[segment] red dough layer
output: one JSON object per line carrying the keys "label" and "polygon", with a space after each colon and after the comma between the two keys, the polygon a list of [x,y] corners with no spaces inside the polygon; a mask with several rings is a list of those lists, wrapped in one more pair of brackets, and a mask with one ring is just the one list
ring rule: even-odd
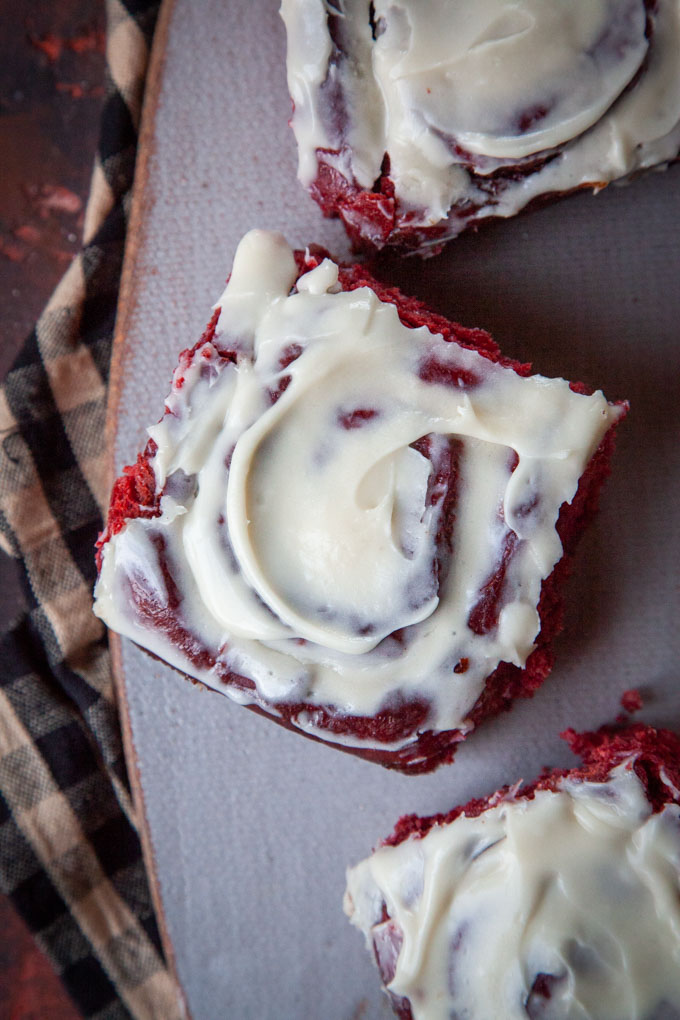
{"label": "red dough layer", "polygon": [[318,171],[309,191],[327,218],[340,218],[356,252],[379,250],[387,245],[406,250],[417,250],[425,245],[431,244],[430,254],[436,254],[442,246],[437,243],[446,232],[447,220],[430,227],[413,225],[414,213],[403,211],[394,193],[394,186],[389,176],[389,159],[385,158],[382,174],[371,191],[363,189],[354,181],[349,180],[326,159],[337,159],[338,152],[316,149]]}
{"label": "red dough layer", "polygon": [[[317,149],[318,173],[309,190],[327,218],[340,218],[355,252],[373,253],[387,247],[406,253],[415,252],[429,256],[438,254],[449,239],[449,219],[444,219],[431,227],[414,223],[418,215],[417,211],[404,209],[395,194],[394,184],[389,176],[389,157],[385,157],[381,174],[372,190],[365,190],[354,180],[350,181],[327,160],[337,161],[338,153],[334,151]],[[478,187],[487,193],[487,205],[498,205],[498,196],[504,189],[505,181],[515,181],[530,175],[549,160],[537,160],[526,166],[497,171],[494,176],[477,174],[471,166],[462,164]],[[607,181],[585,183],[567,191],[539,195],[522,208],[522,214],[584,190],[591,191],[606,188]],[[458,213],[470,223],[464,229],[477,229],[504,217],[489,215],[476,219],[476,213],[482,208],[467,201],[451,208],[450,214]]]}
{"label": "red dough layer", "polygon": [[[101,569],[102,548],[110,538],[122,529],[126,521],[141,517],[152,518],[160,515],[160,503],[161,493],[156,491],[155,476],[149,462],[154,457],[157,448],[154,440],[148,440],[143,453],[138,454],[135,464],[124,467],[122,475],[114,482],[105,526],[96,543],[96,561],[98,570]],[[194,346],[181,352],[179,356],[179,365],[189,365],[197,351],[207,342],[213,342],[220,311],[219,307],[214,312],[202,336]],[[227,360],[233,360],[235,355],[225,351],[223,357]]]}
{"label": "red dough layer", "polygon": [[[449,824],[460,816],[475,817],[495,806],[506,796],[513,800],[531,800],[538,791],[545,790],[555,791],[564,778],[593,782],[606,782],[612,770],[626,759],[635,756],[634,771],[643,784],[649,802],[655,814],[668,803],[680,803],[680,737],[668,729],[657,729],[643,723],[626,726],[610,725],[593,732],[578,733],[570,728],[560,735],[583,762],[581,766],[570,769],[551,769],[538,779],[511,793],[511,787],[507,786],[485,798],[473,799],[464,805],[455,807],[448,813],[429,816],[406,815],[399,819],[392,834],[379,845],[396,846],[411,836],[422,837],[434,826]],[[669,795],[670,787],[676,788],[677,794]]]}
{"label": "red dough layer", "polygon": [[[475,727],[486,718],[508,709],[515,698],[531,696],[545,680],[554,664],[551,643],[562,628],[564,612],[561,592],[579,535],[596,510],[601,487],[608,474],[616,431],[611,427],[585,470],[572,503],[562,505],[557,527],[565,554],[542,585],[538,607],[542,627],[524,669],[502,662],[487,679],[485,687],[469,716]],[[247,706],[293,730],[312,737],[296,725],[301,716],[332,736],[352,736],[383,744],[412,739],[399,750],[334,746],[385,766],[413,774],[430,771],[442,763],[451,761],[464,734],[459,730],[418,732],[428,716],[428,702],[397,695],[374,716],[347,716],[332,705],[297,703],[256,704]],[[341,266],[339,280],[345,292],[368,285],[382,301],[394,304],[404,326],[415,328],[422,326],[526,377],[532,367],[503,357],[494,341],[484,330],[465,328],[430,311],[420,302],[378,282],[360,265]],[[177,596],[160,534],[157,552],[167,588],[165,603],[144,587],[144,578],[135,578],[129,593],[143,619],[158,628],[200,668],[216,668],[226,686],[255,690],[251,679],[221,670],[214,653],[202,646],[179,620]],[[139,517],[152,518],[160,514],[160,500],[150,462],[156,447],[151,440],[134,465],[127,467],[114,485],[106,527],[97,543],[99,564],[103,545],[130,520]],[[503,584],[504,562],[484,587],[470,623],[473,629],[490,627],[497,619]],[[220,310],[216,311],[197,345],[181,353],[178,364],[188,366],[208,342],[213,344],[212,355],[233,362],[236,353],[215,343],[215,330]],[[315,267],[328,253],[315,247],[295,254],[300,275]],[[457,386],[462,382],[442,375],[451,369],[435,364],[426,365],[427,378]],[[453,491],[455,472],[454,457],[442,484]],[[358,410],[344,427],[355,428],[370,412]],[[301,351],[293,344],[285,364],[292,362]],[[284,377],[278,392],[270,395],[275,402],[289,380]],[[463,658],[454,669],[463,674],[468,665]],[[583,384],[570,384],[574,391],[590,392]],[[182,377],[175,378],[175,387],[181,387]]]}

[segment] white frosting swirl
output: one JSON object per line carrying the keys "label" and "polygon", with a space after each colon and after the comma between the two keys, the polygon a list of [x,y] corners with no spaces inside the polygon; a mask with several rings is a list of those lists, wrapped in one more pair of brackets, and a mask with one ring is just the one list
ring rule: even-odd
{"label": "white frosting swirl", "polygon": [[[281,236],[253,231],[240,243],[214,338],[178,369],[165,418],[148,431],[158,446],[152,464],[160,497],[160,518],[132,520],[106,544],[95,609],[109,624],[185,671],[217,687],[230,669],[256,681],[251,700],[329,705],[348,715],[373,715],[396,696],[429,704],[428,729],[463,729],[488,676],[503,661],[524,665],[540,628],[537,608],[541,585],[563,552],[555,526],[562,503],[572,499],[587,462],[620,411],[598,394],[575,394],[564,380],[522,376],[423,328],[411,329],[368,288],[340,291],[337,266],[327,259],[299,278],[291,250]],[[213,658],[213,665],[198,668],[158,625],[143,619],[128,596],[131,576],[158,576],[158,535],[174,582],[182,625]],[[484,593],[495,584],[496,612],[484,610]],[[235,361],[219,356],[224,348],[238,352]]]}
{"label": "white frosting swirl", "polygon": [[[550,1020],[663,1020],[680,1015],[680,807],[671,803],[654,816],[630,760],[614,770],[606,784],[563,780],[559,792],[539,791],[532,800],[504,800],[475,818],[461,816],[448,826],[435,826],[421,839],[411,837],[395,847],[383,847],[349,871],[345,908],[352,923],[364,933],[368,946],[394,973],[386,988],[396,996],[409,998],[414,1020],[448,1020],[453,1016],[473,1020],[542,1018]],[[384,921],[383,904],[391,921]]]}
{"label": "white frosting swirl", "polygon": [[[388,141],[405,139],[417,150],[424,126],[447,135],[472,154],[517,159],[560,145],[591,127],[618,97],[640,67],[648,46],[645,36],[645,9],[641,0],[572,0],[568,3],[547,3],[543,0],[524,0],[510,3],[499,0],[477,0],[472,12],[469,4],[411,4],[377,3],[376,12],[384,29],[376,39],[373,57],[374,74],[386,102]],[[419,131],[416,127],[415,110],[420,113]]]}
{"label": "white frosting swirl", "polygon": [[[299,145],[301,181],[308,187],[318,174],[317,150],[326,150],[323,160],[369,191],[380,175],[384,154],[390,154],[390,176],[411,226],[436,224],[450,214],[446,237],[456,235],[470,218],[512,215],[538,195],[590,185],[595,187],[676,157],[680,145],[680,0],[572,0],[563,3],[540,0],[428,0],[374,0],[344,0],[332,5],[322,0],[282,0],[281,11],[288,31],[288,81],[295,108],[292,124]],[[483,178],[501,169],[538,158],[541,164],[524,170],[520,177],[486,185]]]}

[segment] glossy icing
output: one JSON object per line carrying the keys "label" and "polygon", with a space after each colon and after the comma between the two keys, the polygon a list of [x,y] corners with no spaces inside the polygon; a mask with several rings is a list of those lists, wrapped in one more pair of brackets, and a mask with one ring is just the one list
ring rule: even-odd
{"label": "glossy icing", "polygon": [[[347,715],[373,716],[396,697],[428,704],[427,726],[440,730],[469,728],[468,716],[489,676],[502,660],[524,666],[540,627],[537,606],[542,584],[563,552],[555,526],[562,503],[571,501],[590,457],[621,411],[598,392],[588,396],[573,392],[564,380],[522,375],[424,329],[402,325],[394,305],[381,302],[368,287],[344,292],[338,286],[338,267],[328,259],[299,278],[292,251],[281,236],[253,230],[240,242],[214,337],[177,370],[164,419],[148,431],[158,448],[151,462],[160,499],[160,517],[132,520],[105,545],[94,610],[109,624],[180,669],[243,700],[331,705]],[[150,597],[181,621],[183,638],[172,640],[170,623],[160,625]],[[223,685],[229,672],[250,678],[251,690]],[[219,356],[225,348],[236,351],[235,359]]]}
{"label": "glossy icing", "polygon": [[372,6],[365,0],[282,0],[281,12],[288,30],[288,81],[295,108],[292,123],[299,146],[299,177],[307,187],[317,178],[320,159],[369,192],[380,175],[386,152],[396,196],[410,227],[431,226],[449,218],[444,237],[455,236],[470,220],[514,214],[537,196],[586,186],[597,187],[674,158],[680,148],[680,2],[676,0],[575,0],[571,3],[547,3],[542,0],[477,0],[474,4],[441,0],[377,0]]}
{"label": "glossy icing", "polygon": [[671,803],[654,815],[630,760],[616,767],[605,784],[563,779],[557,792],[538,791],[532,800],[515,798],[511,793],[477,817],[459,816],[453,823],[433,827],[422,839],[411,837],[396,846],[383,846],[349,872],[344,908],[388,973],[387,989],[395,996],[408,998],[414,1020],[471,1020],[545,1018],[552,1020],[650,1020],[680,1016],[680,806]]}

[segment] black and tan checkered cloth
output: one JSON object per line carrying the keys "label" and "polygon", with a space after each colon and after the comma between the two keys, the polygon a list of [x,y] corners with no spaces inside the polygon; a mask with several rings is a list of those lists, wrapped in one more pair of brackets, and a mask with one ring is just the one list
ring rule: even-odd
{"label": "black and tan checkered cloth", "polygon": [[84,1016],[109,1020],[131,1017],[172,1019],[182,1015],[177,989],[164,963],[128,787],[105,630],[92,613],[93,545],[101,526],[106,480],[105,419],[109,365],[146,69],[160,0],[107,0],[108,90],[85,224],[82,252],[69,267],[0,391],[0,540],[7,552],[21,560],[30,608],[3,639],[0,666],[0,886],[27,923]]}

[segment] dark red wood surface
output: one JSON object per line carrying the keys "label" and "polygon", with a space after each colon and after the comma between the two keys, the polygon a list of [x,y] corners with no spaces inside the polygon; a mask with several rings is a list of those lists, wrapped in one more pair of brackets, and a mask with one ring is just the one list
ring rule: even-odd
{"label": "dark red wood surface", "polygon": [[[104,93],[104,0],[59,0],[59,4],[36,0],[0,0],[0,378],[5,376],[22,343],[79,246]],[[79,1016],[47,961],[6,897],[0,896],[0,1016],[9,1020],[74,1020]],[[0,630],[4,630],[23,604],[16,564],[0,553]]]}

